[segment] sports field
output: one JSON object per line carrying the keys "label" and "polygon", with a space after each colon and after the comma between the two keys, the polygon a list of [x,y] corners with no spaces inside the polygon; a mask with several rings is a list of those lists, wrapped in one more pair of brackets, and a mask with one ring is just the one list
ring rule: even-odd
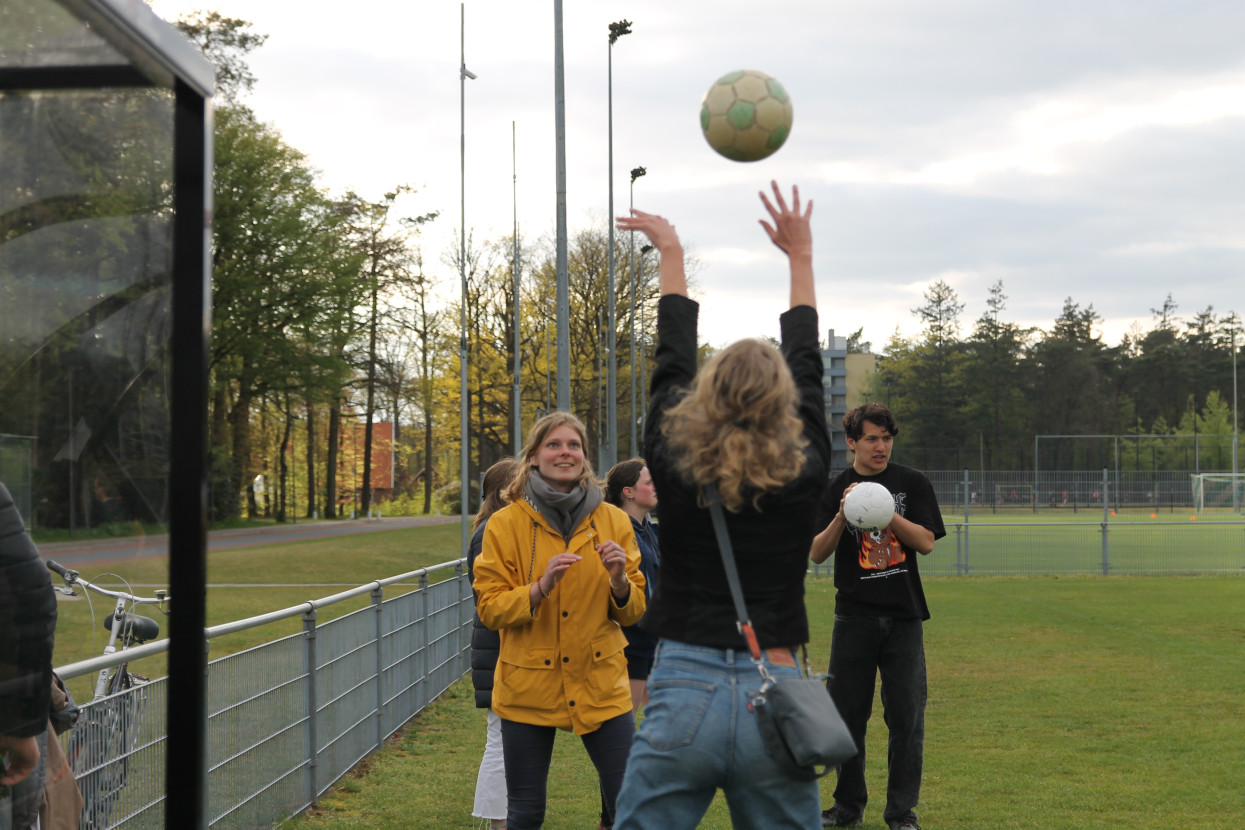
{"label": "sports field", "polygon": [[[919,812],[925,828],[1220,828],[1234,825],[1245,812],[1245,700],[1241,692],[1245,663],[1245,580],[1237,576],[932,576],[926,583],[933,616],[926,629],[930,684],[924,794]],[[315,815],[290,821],[288,828],[468,828],[476,770],[483,744],[484,715],[473,707],[469,686],[461,682],[390,742],[361,775],[349,777],[323,799]],[[279,608],[341,589],[265,587],[273,582],[356,583],[453,558],[459,530],[453,525],[371,534],[364,539],[285,545],[211,554],[209,614],[212,624]],[[595,827],[599,798],[590,764],[578,741],[568,734],[559,738],[550,785],[549,830]],[[813,660],[822,669],[828,652],[833,596],[829,579],[813,577],[808,584]],[[866,812],[865,830],[882,830],[884,735],[879,702],[872,726],[869,767],[873,801]],[[57,662],[85,656],[88,632],[74,602],[63,604]],[[138,583],[159,582],[164,564],[158,560],[111,567]],[[729,815],[719,798],[701,827],[729,829]],[[213,657],[252,644],[240,636],[213,643]],[[946,539],[923,565],[928,572],[956,550]],[[827,805],[833,784],[822,782]]]}

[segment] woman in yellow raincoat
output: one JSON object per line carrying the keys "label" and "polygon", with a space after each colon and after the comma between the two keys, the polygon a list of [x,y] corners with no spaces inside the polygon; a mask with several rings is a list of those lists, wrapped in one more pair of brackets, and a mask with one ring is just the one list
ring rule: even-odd
{"label": "woman in yellow raincoat", "polygon": [[644,578],[639,570],[640,555],[628,515],[606,502],[585,457],[586,429],[571,413],[555,412],[539,420],[532,428],[508,493],[511,504],[493,514],[487,525],[474,579],[480,620],[501,633],[501,648],[494,681],[493,708],[501,720],[508,795],[507,830],[540,828],[544,819],[548,772],[556,729],[569,730],[580,736],[599,774],[605,809],[601,825],[612,827],[614,803],[622,780],[635,728],[624,649],[627,641],[620,627],[638,622],[645,610]]}

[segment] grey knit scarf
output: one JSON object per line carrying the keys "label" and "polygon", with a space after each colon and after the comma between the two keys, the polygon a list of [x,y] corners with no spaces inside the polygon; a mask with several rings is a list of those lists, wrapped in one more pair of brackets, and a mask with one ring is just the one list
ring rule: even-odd
{"label": "grey knit scarf", "polygon": [[559,531],[568,545],[575,530],[583,519],[600,505],[603,500],[603,495],[599,487],[592,485],[586,488],[578,485],[568,493],[563,493],[554,489],[534,468],[525,488],[525,497],[551,525],[555,529]]}

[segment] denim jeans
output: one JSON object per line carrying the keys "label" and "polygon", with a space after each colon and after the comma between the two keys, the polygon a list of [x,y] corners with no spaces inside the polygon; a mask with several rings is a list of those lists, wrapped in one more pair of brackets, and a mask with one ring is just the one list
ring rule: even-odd
{"label": "denim jeans", "polygon": [[[634,743],[617,806],[616,830],[691,830],[697,827],[719,788],[724,791],[735,830],[787,828],[820,829],[820,799],[817,781],[794,780],[784,775],[766,753],[754,714],[748,708],[748,699],[760,688],[761,678],[747,651],[697,646],[663,639],[658,646],[648,686],[650,701]],[[798,677],[799,668],[770,665],[769,670],[775,678]]]}
{"label": "denim jeans", "polygon": [[923,757],[924,713],[928,696],[922,620],[856,615],[848,616],[836,615],[831,644],[828,689],[861,752],[839,769],[834,801],[853,814],[862,814],[868,799],[865,775],[865,738],[867,724],[872,712],[876,677],[880,670],[884,720],[889,730],[887,803],[882,817],[892,827],[905,818],[914,818],[921,787]]}
{"label": "denim jeans", "polygon": [[[538,726],[501,719],[501,726],[508,801],[506,830],[535,830],[543,826],[545,816],[548,777],[555,736],[559,730],[554,727]],[[635,733],[634,716],[628,712],[605,722],[595,731],[580,736],[598,774],[605,807],[613,808],[622,782],[631,741]],[[607,828],[611,822],[602,821]]]}

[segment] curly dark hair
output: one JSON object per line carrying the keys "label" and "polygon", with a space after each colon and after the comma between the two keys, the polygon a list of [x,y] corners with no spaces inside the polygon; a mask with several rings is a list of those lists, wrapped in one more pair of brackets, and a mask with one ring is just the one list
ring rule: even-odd
{"label": "curly dark hair", "polygon": [[885,430],[892,436],[896,436],[899,430],[896,420],[887,406],[881,403],[871,402],[862,405],[848,412],[843,419],[843,427],[847,438],[858,441],[863,435],[863,422],[868,421]]}

